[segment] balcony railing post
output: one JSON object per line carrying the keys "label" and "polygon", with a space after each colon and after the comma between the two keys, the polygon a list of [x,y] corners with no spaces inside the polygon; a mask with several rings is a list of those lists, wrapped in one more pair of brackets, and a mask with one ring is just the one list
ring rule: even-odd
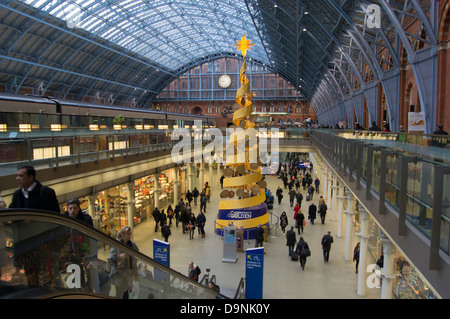
{"label": "balcony railing post", "polygon": [[382,151],[381,149],[380,177],[379,194],[379,214],[384,216],[385,212],[385,200],[386,180],[386,176],[387,170],[386,163],[388,152],[388,151],[383,149]]}
{"label": "balcony railing post", "polygon": [[348,147],[347,151],[348,155],[347,157],[348,161],[349,174],[348,179],[349,182],[353,182],[353,173],[355,170],[355,163],[356,159],[355,158],[356,146],[355,141],[348,141]]}
{"label": "balcony railing post", "polygon": [[372,176],[374,152],[376,149],[376,147],[372,146],[369,145],[367,154],[366,169],[366,200],[371,200],[372,198],[371,190],[372,186]]}
{"label": "balcony railing post", "polygon": [[399,176],[400,174],[399,197],[399,215],[398,236],[406,236],[406,218],[407,196],[407,192],[408,170],[408,164],[411,160],[411,158],[407,156],[401,155],[399,159],[400,163],[400,169]]}
{"label": "balcony railing post", "polygon": [[361,143],[357,142],[356,145],[356,158],[355,162],[356,166],[356,189],[359,190],[360,190],[361,186],[362,168],[362,162],[363,146]]}

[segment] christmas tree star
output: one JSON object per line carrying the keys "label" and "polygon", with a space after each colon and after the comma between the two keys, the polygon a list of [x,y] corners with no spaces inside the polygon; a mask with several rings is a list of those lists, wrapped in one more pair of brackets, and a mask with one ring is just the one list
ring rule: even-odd
{"label": "christmas tree star", "polygon": [[250,47],[256,44],[251,43],[250,44],[251,40],[247,40],[244,34],[241,40],[238,40],[238,43],[233,45],[234,46],[238,47],[237,51],[241,50],[244,57],[245,57],[247,49],[248,50],[250,50]]}

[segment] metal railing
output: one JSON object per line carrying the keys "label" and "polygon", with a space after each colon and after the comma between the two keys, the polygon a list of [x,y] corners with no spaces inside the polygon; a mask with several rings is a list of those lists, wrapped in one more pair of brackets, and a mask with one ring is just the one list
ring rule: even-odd
{"label": "metal railing", "polygon": [[[343,133],[330,130],[313,130],[312,135],[313,145],[332,163],[343,172],[342,178],[355,183],[357,189],[364,185],[366,190],[365,199],[370,200],[374,195],[379,199],[378,214],[383,215],[387,213],[387,206],[398,213],[398,235],[405,235],[407,227],[406,220],[430,240],[430,256],[430,268],[436,267],[435,263],[440,249],[448,255],[450,254],[450,188],[450,168],[448,160],[450,151],[445,143],[438,147],[430,145],[423,145],[419,148],[415,148],[417,152],[411,153],[411,149],[406,147],[399,147],[398,143],[405,144],[397,140],[382,144],[363,138],[352,139],[348,137],[349,132]],[[368,135],[372,132],[366,132],[362,134]]]}
{"label": "metal railing", "polygon": [[[126,297],[136,299],[160,298],[205,299],[228,298],[219,293],[200,284],[195,281],[116,240],[82,222],[61,214],[37,210],[11,209],[0,211],[0,236],[6,245],[0,252],[2,280],[0,284],[0,298],[45,298],[66,295],[90,294],[99,298],[122,298]],[[121,267],[111,256],[120,256],[121,260],[128,260],[133,267]]]}

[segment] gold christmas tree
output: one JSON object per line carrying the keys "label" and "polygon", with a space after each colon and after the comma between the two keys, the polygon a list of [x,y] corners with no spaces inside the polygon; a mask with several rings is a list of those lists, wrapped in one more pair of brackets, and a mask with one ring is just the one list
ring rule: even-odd
{"label": "gold christmas tree", "polygon": [[[230,223],[239,228],[250,229],[258,226],[267,224],[269,220],[267,209],[265,191],[266,184],[261,173],[261,164],[259,157],[257,138],[255,126],[251,118],[253,107],[252,99],[253,95],[250,91],[250,83],[245,73],[247,68],[245,57],[247,51],[253,44],[244,35],[238,43],[234,45],[242,52],[244,60],[240,70],[239,80],[241,85],[236,94],[236,101],[240,108],[233,113],[233,124],[237,129],[231,134],[227,151],[226,163],[227,167],[224,170],[224,176],[223,187],[229,189],[224,189],[221,193],[222,200],[219,203],[219,216],[217,221],[218,227],[227,227]],[[229,154],[230,149],[232,154]]]}

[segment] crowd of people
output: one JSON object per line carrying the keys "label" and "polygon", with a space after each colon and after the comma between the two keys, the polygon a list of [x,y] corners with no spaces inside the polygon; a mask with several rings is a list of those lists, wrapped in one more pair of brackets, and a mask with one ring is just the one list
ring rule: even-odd
{"label": "crowd of people", "polygon": [[[309,162],[308,154],[288,153],[285,162],[281,164],[277,173],[283,184],[285,190],[278,186],[276,192],[276,196],[278,200],[278,205],[282,205],[283,195],[284,190],[287,192],[289,197],[289,204],[293,209],[294,226],[290,226],[290,229],[286,231],[289,224],[289,218],[284,210],[280,215],[280,227],[283,233],[286,237],[286,246],[288,246],[288,254],[292,261],[299,261],[303,271],[305,269],[306,261],[311,254],[310,247],[305,239],[304,235],[300,236],[298,242],[296,236],[304,233],[304,228],[306,225],[306,220],[309,220],[310,225],[314,225],[318,213],[320,217],[321,224],[325,224],[325,219],[328,209],[323,196],[320,196],[316,205],[314,201],[314,193],[319,193],[320,185],[320,181],[318,177],[313,178],[313,164]],[[320,243],[322,247],[324,263],[328,263],[330,254],[331,246],[334,240],[329,230],[322,238]],[[303,199],[307,202],[307,217],[301,210]],[[302,189],[305,193],[305,198],[302,194]],[[298,165],[298,163],[303,163],[303,165]]]}
{"label": "crowd of people", "polygon": [[[206,234],[205,232],[206,216],[205,217],[207,203],[210,202],[211,192],[209,182],[206,182],[201,192],[195,187],[193,191],[187,190],[185,197],[185,201],[182,199],[176,204],[174,209],[170,204],[166,210],[167,214],[164,209],[160,210],[157,206],[153,209],[152,215],[155,223],[155,233],[159,232],[158,225],[161,229],[161,234],[167,243],[171,233],[172,219],[175,219],[175,227],[179,227],[181,224],[182,234],[188,233],[190,240],[194,239],[195,231],[196,229],[201,238],[205,238]],[[192,208],[196,209],[199,196],[200,198],[200,205],[198,214],[196,216]],[[166,222],[168,218],[170,222]]]}

